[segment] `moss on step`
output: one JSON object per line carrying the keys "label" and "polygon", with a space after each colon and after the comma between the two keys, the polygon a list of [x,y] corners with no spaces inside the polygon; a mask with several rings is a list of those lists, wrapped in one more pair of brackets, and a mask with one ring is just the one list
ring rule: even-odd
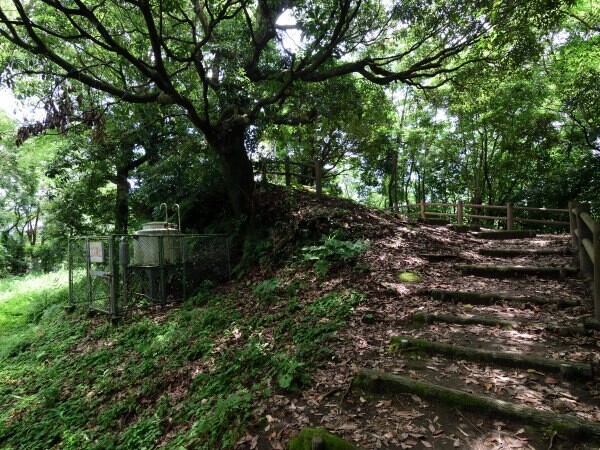
{"label": "moss on step", "polygon": [[442,354],[448,358],[463,359],[485,363],[491,363],[499,366],[528,369],[532,368],[537,370],[559,374],[565,379],[592,379],[594,374],[592,366],[586,363],[546,358],[533,354],[494,351],[419,339],[403,336],[392,336],[390,344],[390,352],[401,350],[416,350],[432,354]]}
{"label": "moss on step", "polygon": [[315,449],[322,450],[361,450],[353,444],[334,435],[323,429],[311,428],[305,428],[298,435],[290,440],[286,446],[286,450],[311,450]]}
{"label": "moss on step", "polygon": [[399,282],[408,283],[415,283],[420,281],[420,277],[417,273],[413,272],[407,272],[401,272],[397,275],[397,279]]}
{"label": "moss on step", "polygon": [[600,444],[600,424],[571,415],[555,413],[484,396],[480,396],[459,390],[380,371],[372,369],[360,369],[353,381],[353,386],[367,392],[382,395],[404,393],[414,394],[428,400],[435,401],[450,407],[464,408],[478,411],[495,418],[502,417],[522,422],[548,432],[555,432],[559,435],[581,442]]}

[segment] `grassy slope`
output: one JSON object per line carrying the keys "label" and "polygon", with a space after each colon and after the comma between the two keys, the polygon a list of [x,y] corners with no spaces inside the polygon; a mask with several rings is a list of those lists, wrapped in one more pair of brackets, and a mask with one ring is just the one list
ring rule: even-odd
{"label": "grassy slope", "polygon": [[[136,449],[161,447],[168,448],[231,448],[251,423],[254,411],[272,390],[295,389],[307,381],[310,370],[330,355],[327,346],[363,297],[359,293],[337,290],[316,296],[297,274],[321,262],[317,268],[325,274],[328,264],[346,263],[355,245],[335,245],[342,240],[330,240],[331,248],[326,245],[304,249],[311,256],[277,271],[277,278],[267,278],[259,271],[227,286],[208,289],[176,308],[143,312],[116,326],[109,324],[104,317],[88,317],[83,308],[69,315],[62,308],[66,298],[66,288],[40,278],[31,280],[37,287],[27,291],[19,281],[5,282],[0,309],[0,448],[61,448]],[[324,221],[319,217],[297,219],[305,233]],[[332,216],[347,217],[347,211],[329,212],[327,221],[336,221]]]}

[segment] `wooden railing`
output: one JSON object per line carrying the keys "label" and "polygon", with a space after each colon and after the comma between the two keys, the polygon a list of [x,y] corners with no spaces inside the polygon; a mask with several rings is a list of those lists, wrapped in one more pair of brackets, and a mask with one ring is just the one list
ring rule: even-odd
{"label": "wooden railing", "polygon": [[594,303],[594,316],[595,320],[600,320],[600,223],[593,220],[589,212],[589,206],[576,203],[569,203],[570,228],[573,244],[573,248],[577,251],[579,260],[580,270],[584,276],[592,278],[592,292]]}
{"label": "wooden railing", "polygon": [[[532,212],[546,215],[550,214],[557,215],[564,215],[565,219],[568,217],[569,209],[543,208],[516,206],[511,203],[504,205],[494,205],[466,204],[461,201],[457,203],[437,203],[421,202],[416,204],[400,206],[407,209],[406,215],[417,215],[424,220],[428,217],[449,217],[456,218],[457,225],[463,225],[466,219],[488,220],[505,222],[507,230],[513,230],[515,222],[537,224],[565,226],[569,226],[570,222],[566,220],[540,219],[534,219],[526,217],[517,217],[518,212]],[[489,211],[505,211],[503,215],[490,215]],[[448,211],[430,211],[431,208],[446,208]],[[410,208],[418,208],[417,212],[410,212]]]}
{"label": "wooden railing", "polygon": [[[286,187],[291,185],[292,176],[302,180],[314,181],[315,185],[315,191],[319,197],[322,193],[323,172],[322,165],[319,161],[317,161],[307,163],[293,162],[288,158],[284,158],[283,160],[261,159],[259,164],[262,180],[266,182],[268,175],[276,175],[285,176]],[[293,172],[291,168],[304,168],[310,169],[311,175],[303,173]]]}

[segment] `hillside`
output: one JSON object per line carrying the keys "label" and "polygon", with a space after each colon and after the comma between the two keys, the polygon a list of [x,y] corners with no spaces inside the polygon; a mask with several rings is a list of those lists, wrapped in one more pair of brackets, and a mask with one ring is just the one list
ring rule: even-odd
{"label": "hillside", "polygon": [[[461,356],[453,358],[418,348],[425,341],[485,350],[534,354],[543,358],[597,366],[596,331],[584,329],[583,336],[571,333],[591,316],[588,284],[563,269],[556,280],[537,276],[494,278],[465,274],[457,264],[505,265],[505,259],[480,254],[479,248],[528,247],[562,250],[515,257],[510,265],[560,267],[570,262],[567,235],[541,235],[526,241],[487,241],[439,227],[414,223],[343,200],[328,198],[317,200],[311,193],[274,191],[263,197],[263,225],[270,231],[245,248],[245,265],[236,271],[236,277],[225,285],[209,286],[184,304],[165,309],[141,311],[113,326],[103,317],[87,317],[83,309],[69,315],[57,306],[65,299],[42,292],[33,298],[26,322],[0,335],[0,448],[203,448],[278,449],[305,427],[322,427],[364,448],[591,448],[600,417],[597,377],[573,381],[566,371],[554,374],[538,366],[502,367],[488,360],[482,364]],[[471,410],[472,404],[436,400],[428,390],[411,392],[401,388],[390,396],[381,376],[377,382],[380,392],[374,393],[364,368],[558,414],[557,426],[541,425],[545,432],[530,427],[535,420],[523,420],[491,411]],[[433,300],[437,291],[494,292],[495,298],[486,302]],[[582,440],[574,444],[561,418],[569,416],[583,424]],[[447,323],[432,314],[475,319],[489,319],[487,323]],[[9,297],[0,313],[6,314]]]}

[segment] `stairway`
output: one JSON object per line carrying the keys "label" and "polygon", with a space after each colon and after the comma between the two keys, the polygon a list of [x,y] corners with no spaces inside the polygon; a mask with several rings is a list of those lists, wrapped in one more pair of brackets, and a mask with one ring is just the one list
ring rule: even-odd
{"label": "stairway", "polygon": [[588,295],[578,282],[568,242],[564,236],[525,234],[507,239],[488,234],[480,236],[477,251],[460,251],[427,258],[431,272],[451,273],[464,281],[455,289],[442,277],[441,288],[420,292],[421,297],[436,300],[434,310],[419,309],[407,318],[401,334],[388,336],[386,348],[373,358],[371,363],[359,368],[351,392],[344,401],[354,407],[354,416],[360,416],[361,403],[366,417],[386,415],[394,422],[402,423],[394,433],[381,419],[381,434],[374,440],[373,448],[405,449],[410,448],[538,448],[591,449],[600,446],[600,400],[597,376],[597,342],[592,325],[585,322],[592,312]]}

